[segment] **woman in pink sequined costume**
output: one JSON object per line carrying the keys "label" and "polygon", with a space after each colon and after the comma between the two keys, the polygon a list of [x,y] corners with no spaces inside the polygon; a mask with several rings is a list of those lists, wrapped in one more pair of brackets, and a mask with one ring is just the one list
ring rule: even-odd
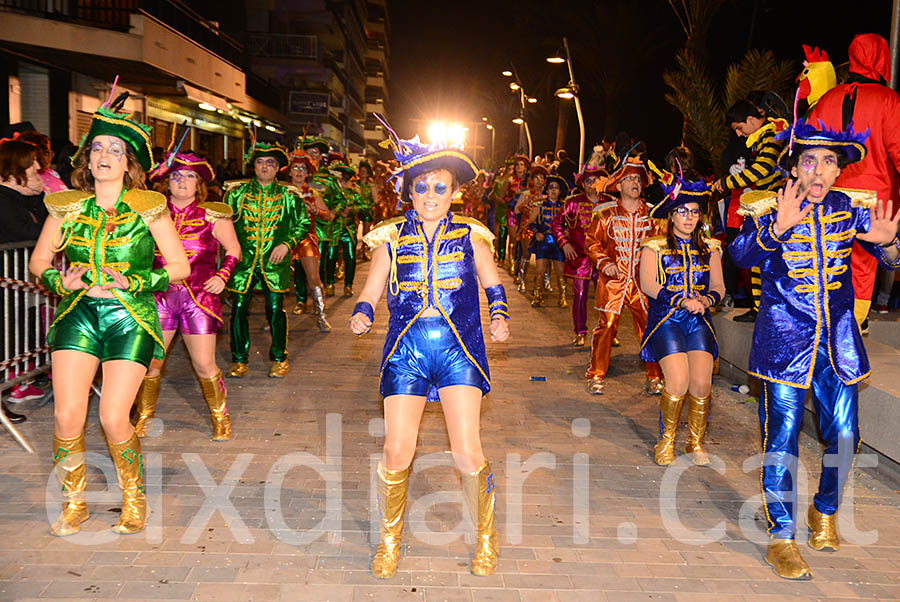
{"label": "woman in pink sequined costume", "polygon": [[588,291],[590,282],[597,283],[597,272],[593,261],[589,258],[585,249],[586,232],[591,223],[594,210],[600,201],[600,195],[596,185],[599,179],[605,180],[609,175],[602,168],[594,167],[589,163],[581,173],[576,176],[576,186],[581,186],[584,192],[567,198],[562,210],[558,212],[552,223],[552,232],[565,256],[564,275],[572,279],[573,291],[572,313],[575,335],[573,346],[584,346],[587,332],[587,313]]}
{"label": "woman in pink sequined costume", "polygon": [[[232,435],[223,376],[215,361],[216,334],[223,322],[219,296],[241,256],[241,250],[232,221],[232,210],[227,204],[205,201],[207,194],[206,184],[214,178],[214,173],[207,161],[190,153],[179,153],[168,157],[149,174],[158,190],[168,196],[168,207],[191,266],[191,275],[181,283],[170,285],[166,291],[155,293],[166,349],[171,343],[176,333],[180,330],[201,386],[202,393],[209,408],[213,431],[212,439],[216,441],[229,440]],[[154,417],[159,391],[163,361],[153,360],[138,392],[135,407],[137,418],[134,431],[141,437],[146,436],[146,423]],[[225,257],[219,267],[219,246],[224,247]],[[164,259],[157,253],[155,267],[164,265]]]}

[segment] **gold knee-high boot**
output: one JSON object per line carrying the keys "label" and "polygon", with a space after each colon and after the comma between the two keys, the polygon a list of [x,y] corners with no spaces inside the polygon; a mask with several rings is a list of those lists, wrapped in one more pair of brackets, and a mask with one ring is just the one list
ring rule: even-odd
{"label": "gold knee-high boot", "polygon": [[80,531],[80,525],[90,517],[85,500],[86,478],[85,455],[85,439],[83,433],[73,438],[60,438],[54,435],[53,439],[54,455],[54,471],[61,486],[64,500],[61,514],[51,526],[50,533],[57,536],[67,536]]}
{"label": "gold knee-high boot", "polygon": [[402,535],[411,467],[396,471],[387,470],[380,461],[377,468],[378,484],[378,503],[381,516],[380,531],[380,542],[371,566],[371,570],[374,577],[382,579],[392,578],[396,573],[401,551]]}
{"label": "gold knee-high boot", "polygon": [[535,276],[533,282],[533,297],[531,303],[532,307],[538,307],[543,306],[544,298],[544,290],[542,278],[539,276]]}
{"label": "gold knee-high boot", "polygon": [[135,433],[130,438],[120,443],[112,443],[107,437],[107,443],[109,451],[115,466],[119,485],[123,494],[121,513],[118,521],[112,530],[118,533],[127,534],[139,532],[144,529],[149,512],[146,502],[143,481],[143,461],[140,441]]}
{"label": "gold knee-high boot", "polygon": [[464,496],[471,515],[476,528],[476,549],[472,561],[471,572],[475,575],[489,575],[495,572],[499,558],[499,546],[498,535],[494,525],[495,509],[495,491],[494,476],[486,459],[475,473],[461,473]]}
{"label": "gold knee-high boot", "polygon": [[655,462],[660,465],[668,465],[674,462],[674,446],[677,426],[684,402],[685,396],[676,397],[663,389],[660,402],[660,437],[654,448]]}
{"label": "gold knee-high boot", "polygon": [[227,405],[227,393],[224,380],[221,371],[212,377],[199,379],[203,396],[209,409],[213,430],[212,441],[223,441],[230,440],[232,436],[231,425]]}
{"label": "gold knee-high boot", "polygon": [[137,415],[137,420],[134,426],[135,432],[140,438],[146,436],[146,423],[155,416],[161,380],[161,375],[153,377],[145,376],[143,380],[135,400],[135,408]]}
{"label": "gold knee-high boot", "polygon": [[557,276],[557,281],[559,293],[558,307],[563,308],[568,307],[567,296],[567,288],[566,281],[564,276]]}
{"label": "gold knee-high boot", "polygon": [[693,454],[692,460],[695,465],[701,466],[708,465],[710,461],[707,453],[703,446],[703,440],[708,426],[711,394],[699,399],[688,392],[687,398],[688,402],[688,419],[689,435],[684,450],[686,454]]}

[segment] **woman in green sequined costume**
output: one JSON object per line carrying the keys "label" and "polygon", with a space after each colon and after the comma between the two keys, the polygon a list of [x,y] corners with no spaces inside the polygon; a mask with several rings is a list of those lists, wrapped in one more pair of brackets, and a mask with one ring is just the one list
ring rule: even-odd
{"label": "woman in green sequined costume", "polygon": [[[48,334],[54,377],[55,414],[54,447],[55,472],[62,486],[63,512],[50,528],[54,536],[72,535],[89,516],[84,493],[86,485],[84,430],[92,381],[99,365],[104,375],[99,411],[100,420],[123,493],[122,513],[113,531],[130,534],[144,529],[149,512],[144,494],[141,447],[129,420],[131,406],[152,358],[164,358],[161,331],[153,291],[166,289],[170,281],[178,281],[189,275],[189,264],[166,208],[165,196],[144,189],[145,172],[151,164],[149,129],[103,106],[95,113],[91,128],[74,159],[73,183],[79,189],[48,195],[45,200],[50,216],[46,219],[30,263],[31,273],[40,276],[45,286],[62,298]],[[64,250],[70,267],[62,274],[52,266],[54,254]],[[166,268],[152,270],[155,246],[166,260]]]}

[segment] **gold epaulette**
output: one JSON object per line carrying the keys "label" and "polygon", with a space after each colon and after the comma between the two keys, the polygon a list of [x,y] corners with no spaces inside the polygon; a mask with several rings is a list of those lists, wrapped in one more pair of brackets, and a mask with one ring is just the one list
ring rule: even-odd
{"label": "gold epaulette", "polygon": [[144,220],[148,225],[168,211],[166,197],[162,194],[158,192],[149,190],[133,189],[127,191],[122,198],[123,202],[128,205],[131,210],[139,214]]}
{"label": "gold epaulette", "polygon": [[737,212],[741,216],[759,217],[765,215],[777,209],[777,195],[775,191],[761,190],[755,190],[744,193],[740,198],[740,207]]}
{"label": "gold epaulette", "polygon": [[48,194],[44,198],[44,203],[51,217],[63,219],[70,214],[80,212],[84,201],[94,195],[89,192],[78,190],[67,190]]}
{"label": "gold epaulette", "polygon": [[832,190],[843,193],[851,198],[851,206],[865,208],[869,209],[874,208],[877,204],[877,196],[876,192],[871,190],[844,188],[842,187],[832,187]]}
{"label": "gold epaulette", "polygon": [[617,206],[617,201],[613,200],[611,201],[603,202],[594,207],[592,213],[592,217],[596,218],[604,212]]}
{"label": "gold epaulette", "polygon": [[238,180],[231,180],[224,182],[222,187],[224,192],[227,193],[234,189],[246,184],[251,180],[248,179],[242,179]]}
{"label": "gold epaulette", "polygon": [[386,243],[397,240],[399,230],[396,226],[406,220],[406,216],[398,216],[378,223],[363,237],[363,241],[372,251]]}
{"label": "gold epaulette", "polygon": [[667,236],[655,236],[644,239],[639,246],[642,248],[646,247],[651,249],[658,254],[668,247]]}
{"label": "gold epaulette", "polygon": [[493,242],[495,238],[493,233],[477,219],[470,217],[458,215],[452,217],[452,223],[462,223],[468,225],[470,229],[470,234],[474,240],[478,240],[484,243],[493,251]]}
{"label": "gold epaulette", "polygon": [[722,245],[720,240],[712,238],[703,237],[703,240],[711,252],[715,252],[722,253]]}
{"label": "gold epaulette", "polygon": [[219,202],[204,202],[197,205],[206,211],[206,219],[211,222],[220,219],[230,219],[233,215],[233,210],[229,205]]}

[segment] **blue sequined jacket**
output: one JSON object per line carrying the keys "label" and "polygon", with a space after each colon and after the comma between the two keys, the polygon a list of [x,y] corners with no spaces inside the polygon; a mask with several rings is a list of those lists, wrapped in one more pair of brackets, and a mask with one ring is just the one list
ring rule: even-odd
{"label": "blue sequined jacket", "polygon": [[[656,236],[643,240],[640,246],[652,248],[657,253],[657,280],[665,289],[675,294],[668,303],[656,298],[648,298],[648,318],[641,346],[641,359],[645,361],[657,361],[652,352],[647,346],[648,341],[660,325],[673,316],[701,322],[712,334],[715,341],[715,331],[712,326],[709,308],[702,314],[693,314],[677,306],[682,300],[695,294],[702,296],[710,294],[710,275],[709,256],[703,258],[691,240],[676,239],[679,245],[677,249],[669,249],[666,236]],[[721,244],[717,239],[703,238],[710,252],[721,252]],[[713,349],[709,352],[716,358],[718,349]]]}
{"label": "blue sequined jacket", "polygon": [[450,326],[468,358],[479,370],[483,378],[482,391],[486,394],[490,389],[490,378],[482,331],[478,281],[474,260],[473,239],[480,240],[492,247],[493,234],[477,220],[449,213],[441,221],[431,241],[427,240],[415,210],[410,208],[405,214],[378,224],[363,240],[373,249],[387,243],[391,262],[387,301],[390,317],[381,366],[382,373],[388,360],[396,350],[402,337],[428,307],[436,308]]}
{"label": "blue sequined jacket", "polygon": [[556,241],[552,231],[552,224],[554,219],[564,206],[564,199],[559,199],[556,201],[552,201],[545,197],[540,205],[538,214],[534,223],[529,227],[536,233],[540,233],[545,235],[544,241],[548,243],[555,244]]}
{"label": "blue sequined jacket", "polygon": [[[869,208],[876,204],[873,192],[833,189],[800,223],[778,238],[774,232],[777,204],[774,191],[753,191],[742,196],[740,213],[745,216],[742,231],[728,248],[736,264],[744,269],[759,265],[761,269],[762,291],[749,362],[749,372],[762,379],[800,388],[809,388],[814,374],[817,343],[822,340],[828,347],[828,357],[839,379],[847,385],[856,383],[870,375],[869,364],[854,313],[854,293],[851,282],[850,257],[856,234],[869,231],[870,222]],[[900,262],[891,265],[877,245],[857,240],[860,245],[889,269],[900,269]]]}

